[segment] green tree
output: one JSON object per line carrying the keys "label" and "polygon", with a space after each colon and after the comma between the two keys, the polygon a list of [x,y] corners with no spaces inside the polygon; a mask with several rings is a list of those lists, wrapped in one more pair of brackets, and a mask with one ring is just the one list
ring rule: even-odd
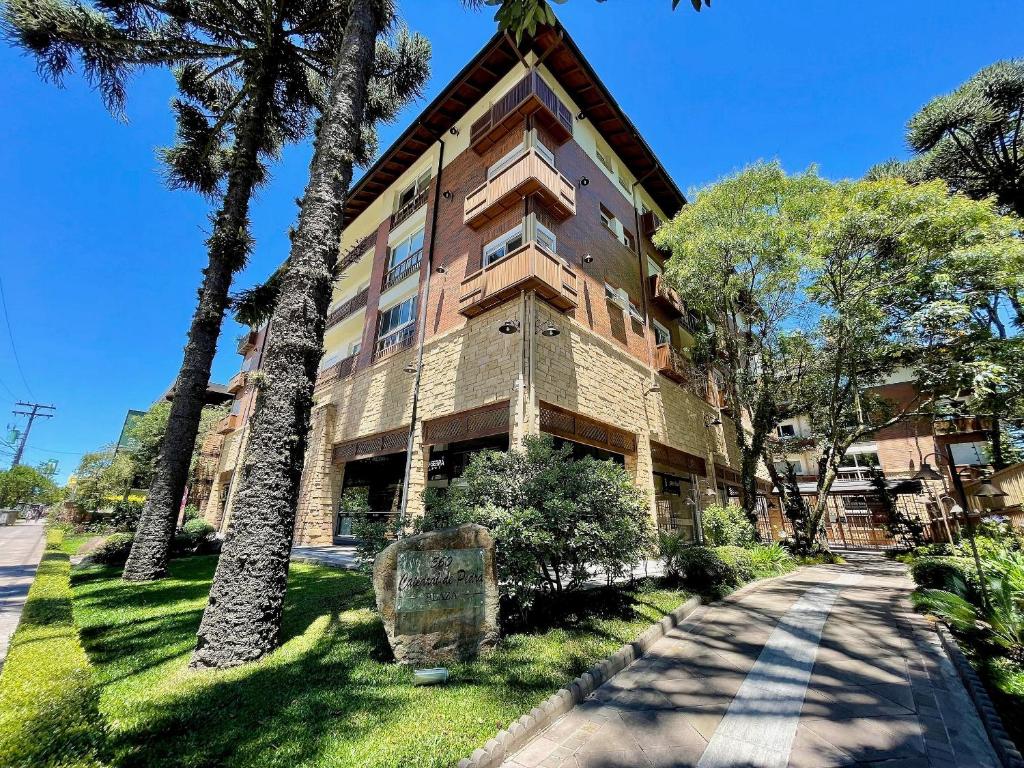
{"label": "green tree", "polygon": [[826,186],[813,171],[789,177],[777,163],[759,163],[700,190],[675,218],[660,229],[654,241],[671,252],[665,274],[687,305],[712,321],[714,332],[703,341],[697,355],[706,362],[725,360],[727,364],[726,397],[738,424],[746,422],[750,429],[737,428],[736,436],[740,451],[744,509],[752,521],[756,516],[758,463],[778,420],[780,409],[774,368],[784,327],[800,313],[801,282],[806,273],[811,220],[816,211],[816,194]]}
{"label": "green tree", "polygon": [[298,489],[307,437],[314,382],[322,350],[324,331],[343,223],[342,213],[355,162],[366,157],[365,127],[393,118],[404,103],[418,94],[425,79],[428,45],[423,38],[398,35],[393,48],[385,38],[396,22],[391,0],[353,0],[342,43],[333,64],[329,94],[317,133],[310,173],[288,259],[272,314],[255,409],[229,527],[200,628],[192,665],[198,667],[234,666],[260,657],[277,646],[291,548]]}
{"label": "green tree", "polygon": [[10,508],[23,504],[51,504],[60,499],[60,490],[52,480],[37,469],[26,465],[19,465],[5,471],[0,471],[0,508]]}
{"label": "green tree", "polygon": [[609,576],[621,576],[646,557],[655,545],[647,499],[624,469],[611,462],[588,458],[573,460],[568,446],[556,448],[551,437],[528,437],[523,448],[506,452],[484,451],[474,455],[458,483],[441,496],[432,496],[425,528],[444,527],[473,521],[490,529],[495,538],[500,583],[504,595],[523,608],[528,608],[541,592],[559,593],[579,589],[599,570]]}
{"label": "green tree", "polygon": [[175,394],[138,534],[124,573],[126,580],[148,580],[163,576],[178,510],[187,480],[192,449],[199,428],[204,397],[234,274],[244,266],[251,247],[248,213],[253,192],[267,177],[266,163],[277,157],[283,145],[306,138],[324,104],[337,50],[341,42],[352,0],[310,0],[265,2],[201,0],[109,0],[93,6],[70,0],[6,0],[3,11],[8,38],[36,57],[42,75],[59,82],[71,69],[75,56],[111,111],[120,112],[125,102],[128,76],[142,67],[173,67],[180,95],[173,104],[178,126],[178,144],[162,152],[170,186],[196,190],[220,201],[207,242],[208,260],[174,390]]}
{"label": "green tree", "polygon": [[111,445],[83,455],[73,477],[73,483],[68,483],[73,489],[72,499],[86,511],[94,511],[124,497],[131,488],[136,468],[129,454],[115,451],[115,447]]}

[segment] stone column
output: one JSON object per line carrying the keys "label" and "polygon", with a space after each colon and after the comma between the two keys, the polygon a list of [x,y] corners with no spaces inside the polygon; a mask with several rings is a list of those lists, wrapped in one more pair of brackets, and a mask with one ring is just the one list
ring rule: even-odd
{"label": "stone column", "polygon": [[300,483],[295,529],[295,543],[300,545],[311,544],[331,544],[333,539],[334,486],[332,479],[332,467],[333,437],[336,408],[332,403],[313,410],[305,463]]}
{"label": "stone column", "polygon": [[637,452],[635,456],[625,455],[625,469],[632,474],[635,483],[640,490],[644,492],[647,497],[650,515],[653,522],[657,526],[657,510],[655,500],[653,474],[653,464],[651,456],[650,437],[646,432],[641,432],[637,437]]}

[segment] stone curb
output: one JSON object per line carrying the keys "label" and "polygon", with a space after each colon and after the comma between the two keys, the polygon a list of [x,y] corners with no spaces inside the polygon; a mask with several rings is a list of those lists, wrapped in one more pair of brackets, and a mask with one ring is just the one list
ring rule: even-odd
{"label": "stone curb", "polygon": [[347,565],[331,562],[308,555],[294,555],[289,558],[291,562],[296,563],[316,565],[323,567],[339,570],[352,571],[358,571],[358,565]]}
{"label": "stone curb", "polygon": [[1024,768],[1024,758],[1010,739],[996,710],[984,686],[977,673],[968,661],[956,640],[945,626],[940,623],[935,624],[942,646],[952,661],[962,682],[974,703],[975,707],[998,757],[1004,768]]}
{"label": "stone curb", "polygon": [[508,757],[518,751],[555,720],[581,702],[598,687],[642,656],[669,631],[684,621],[701,603],[701,598],[694,596],[640,634],[633,642],[625,644],[605,660],[593,666],[487,742],[483,748],[475,750],[472,755],[459,761],[458,768],[497,768]]}

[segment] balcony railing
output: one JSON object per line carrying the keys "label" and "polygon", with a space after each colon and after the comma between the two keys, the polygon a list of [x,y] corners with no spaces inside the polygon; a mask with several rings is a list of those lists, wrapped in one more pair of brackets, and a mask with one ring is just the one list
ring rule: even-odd
{"label": "balcony railing", "polygon": [[649,277],[651,295],[654,302],[664,310],[675,317],[686,317],[686,309],[679,294],[669,285],[662,275],[655,274]]}
{"label": "balcony railing", "polygon": [[573,125],[572,113],[536,71],[531,71],[508,92],[492,105],[482,117],[472,124],[470,131],[470,147],[480,155],[494,145],[500,138],[522,122],[526,116],[533,115],[535,122],[544,127],[556,144],[560,145],[572,137]]}
{"label": "balcony railing", "polygon": [[241,355],[246,355],[255,348],[258,336],[258,331],[250,331],[239,338],[237,349],[237,353]]}
{"label": "balcony railing", "polygon": [[319,388],[351,376],[355,369],[358,354],[349,356],[321,371],[316,380],[316,388]]}
{"label": "balcony railing", "polygon": [[534,194],[556,220],[562,221],[576,214],[575,190],[571,182],[548,162],[540,153],[531,148],[467,195],[464,206],[464,223],[474,228],[480,228],[506,211],[521,205],[522,198]]}
{"label": "balcony railing", "polygon": [[653,211],[649,211],[641,215],[640,220],[641,230],[644,235],[650,239],[663,224],[660,218]]}
{"label": "balcony railing", "polygon": [[659,373],[680,384],[712,406],[720,407],[717,391],[708,372],[696,366],[679,350],[668,344],[662,344],[655,347],[655,367]]}
{"label": "balcony railing", "polygon": [[374,245],[377,238],[377,232],[375,231],[365,236],[354,245],[343,253],[338,264],[337,271],[340,272],[360,260],[364,253]]}
{"label": "balcony railing", "polygon": [[398,226],[419,209],[426,204],[429,190],[429,188],[421,191],[410,201],[403,206],[391,216],[390,223],[390,227],[393,229]]}
{"label": "balcony railing", "polygon": [[416,323],[414,322],[379,339],[375,346],[373,358],[375,362],[392,356],[413,346],[416,339]]}
{"label": "balcony railing", "polygon": [[422,250],[420,250],[405,259],[392,267],[386,272],[383,279],[381,291],[385,291],[392,286],[396,285],[405,279],[419,269],[422,258]]}
{"label": "balcony railing", "polygon": [[462,282],[459,310],[465,316],[472,317],[513,298],[525,290],[535,290],[536,294],[561,311],[569,311],[578,305],[578,276],[562,259],[535,242],[530,242],[505,257],[467,276]]}
{"label": "balcony railing", "polygon": [[329,328],[339,323],[357,311],[366,307],[368,298],[368,286],[344,302],[328,314],[325,327]]}

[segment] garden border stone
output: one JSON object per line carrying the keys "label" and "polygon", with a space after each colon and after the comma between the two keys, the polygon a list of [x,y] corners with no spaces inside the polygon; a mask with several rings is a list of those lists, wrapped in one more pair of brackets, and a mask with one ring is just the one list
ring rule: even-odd
{"label": "garden border stone", "polygon": [[953,664],[963,684],[971,698],[997,755],[1004,768],[1024,768],[1024,758],[1009,736],[978,674],[970,664],[953,635],[943,624],[937,622],[935,626],[942,645]]}
{"label": "garden border stone", "polygon": [[625,644],[605,660],[594,665],[487,742],[483,748],[475,750],[470,756],[459,761],[458,768],[497,768],[508,757],[515,753],[556,719],[580,703],[598,687],[626,668],[634,661],[642,656],[669,631],[681,623],[702,604],[701,598],[695,595],[640,634],[634,641]]}

